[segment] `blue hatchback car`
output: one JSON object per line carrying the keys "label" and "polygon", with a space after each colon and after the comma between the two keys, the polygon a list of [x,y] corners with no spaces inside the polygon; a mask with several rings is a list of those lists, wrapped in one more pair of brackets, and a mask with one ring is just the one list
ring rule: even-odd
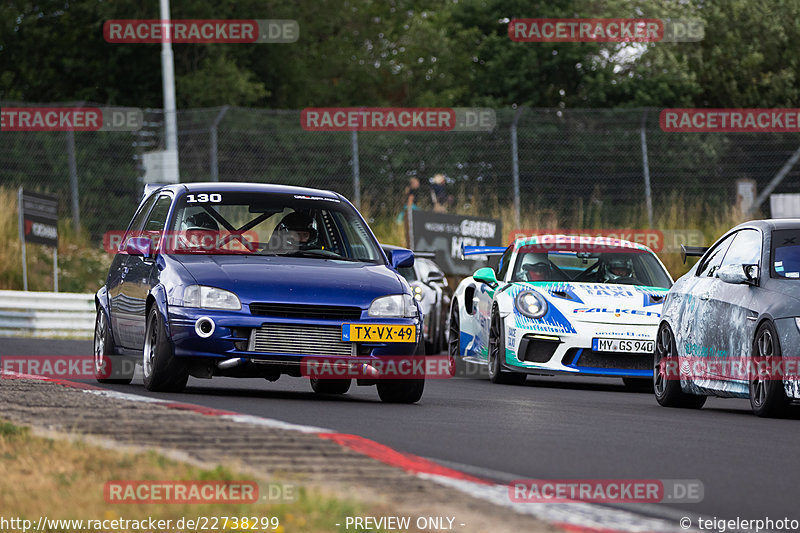
{"label": "blue hatchback car", "polygon": [[[341,361],[358,355],[358,361],[420,354],[420,311],[408,284],[395,269],[414,265],[411,250],[395,249],[387,259],[371,230],[352,204],[336,192],[276,185],[232,183],[191,183],[149,188],[131,221],[111,265],[105,285],[96,294],[97,313],[94,346],[96,377],[101,382],[130,383],[136,361],[141,361],[145,388],[155,391],[182,391],[190,375],[201,379],[219,376],[278,379],[280,375],[301,376],[303,358],[314,357]],[[382,401],[410,403],[420,400],[425,379],[372,379],[360,377],[358,385],[376,385]],[[342,394],[348,391],[353,379],[311,378],[311,385],[317,393]]]}

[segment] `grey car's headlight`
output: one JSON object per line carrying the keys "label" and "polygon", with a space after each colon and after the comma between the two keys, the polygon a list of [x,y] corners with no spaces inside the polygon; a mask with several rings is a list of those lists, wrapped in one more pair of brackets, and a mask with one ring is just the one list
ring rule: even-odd
{"label": "grey car's headlight", "polygon": [[241,304],[237,296],[232,292],[213,287],[197,285],[190,285],[184,290],[183,303],[184,307],[190,307],[216,309],[237,310],[241,309]]}
{"label": "grey car's headlight", "polygon": [[795,317],[794,320],[796,325],[799,331],[800,329],[800,317]]}
{"label": "grey car's headlight", "polygon": [[532,291],[522,291],[517,296],[515,300],[515,304],[520,313],[531,318],[539,319],[547,313],[548,307],[546,300],[539,293]]}
{"label": "grey car's headlight", "polygon": [[418,316],[417,307],[412,296],[408,294],[393,295],[381,297],[374,299],[368,310],[369,316],[373,317],[396,318],[413,318]]}

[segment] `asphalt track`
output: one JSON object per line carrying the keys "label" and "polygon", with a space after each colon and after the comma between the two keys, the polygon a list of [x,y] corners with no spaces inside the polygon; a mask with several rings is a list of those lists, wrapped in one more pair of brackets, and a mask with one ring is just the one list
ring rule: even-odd
{"label": "asphalt track", "polygon": [[[149,393],[142,387],[138,374],[130,386],[108,386],[114,390],[228,410],[359,435],[493,481],[506,482],[516,479],[700,479],[705,489],[703,502],[688,504],[659,504],[639,508],[644,513],[677,519],[684,514],[729,519],[800,518],[800,447],[800,406],[786,419],[760,419],[751,414],[748,400],[711,398],[701,411],[660,408],[651,394],[626,391],[618,379],[530,377],[524,386],[493,385],[484,379],[460,378],[428,381],[422,401],[415,405],[381,404],[374,387],[353,387],[344,397],[323,397],[313,394],[306,379],[284,377],[273,383],[258,379],[239,380],[223,378],[207,380],[191,379],[184,394]],[[29,339],[0,339],[0,355],[85,355],[91,352],[91,342]]]}

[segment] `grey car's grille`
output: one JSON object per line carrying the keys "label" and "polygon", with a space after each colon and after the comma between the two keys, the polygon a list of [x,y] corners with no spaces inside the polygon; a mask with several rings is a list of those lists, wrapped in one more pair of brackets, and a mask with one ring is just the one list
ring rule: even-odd
{"label": "grey car's grille", "polygon": [[289,324],[265,324],[258,328],[253,330],[253,337],[251,341],[251,351],[287,354],[320,355],[352,355],[354,343],[341,341],[341,326]]}

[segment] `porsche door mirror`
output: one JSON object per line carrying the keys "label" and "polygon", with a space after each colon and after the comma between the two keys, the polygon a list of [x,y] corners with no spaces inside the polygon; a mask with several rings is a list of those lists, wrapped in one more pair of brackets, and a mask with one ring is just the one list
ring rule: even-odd
{"label": "porsche door mirror", "polygon": [[497,279],[495,273],[493,269],[489,267],[484,267],[477,270],[473,275],[473,279],[480,282],[493,286],[497,284]]}

